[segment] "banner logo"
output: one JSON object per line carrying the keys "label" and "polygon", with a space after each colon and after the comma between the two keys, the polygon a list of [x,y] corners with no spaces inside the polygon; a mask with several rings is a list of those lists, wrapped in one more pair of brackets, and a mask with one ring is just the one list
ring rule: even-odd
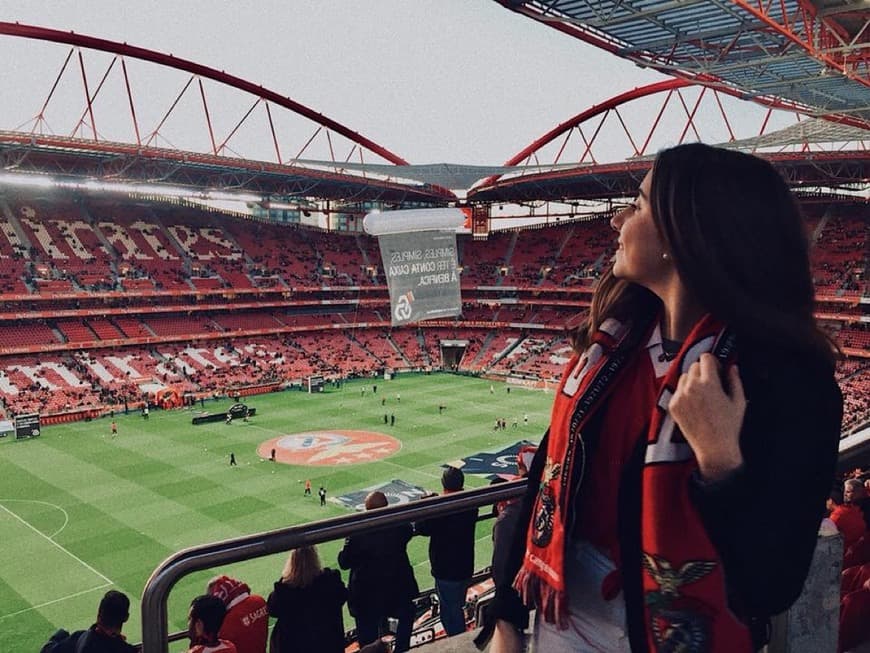
{"label": "banner logo", "polygon": [[413,291],[409,291],[398,298],[395,313],[396,320],[404,322],[409,320],[412,315],[412,303],[414,299]]}

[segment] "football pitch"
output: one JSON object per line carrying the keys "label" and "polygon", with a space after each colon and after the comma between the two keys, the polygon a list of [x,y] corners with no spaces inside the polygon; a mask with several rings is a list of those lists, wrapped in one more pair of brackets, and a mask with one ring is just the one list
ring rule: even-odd
{"label": "football pitch", "polygon": [[[44,428],[41,436],[32,440],[0,442],[0,633],[0,652],[36,651],[59,626],[71,630],[88,627],[94,620],[99,599],[109,589],[118,589],[131,597],[131,618],[124,630],[130,642],[141,642],[139,599],[149,575],[167,556],[186,547],[346,514],[348,509],[331,500],[322,508],[316,495],[321,484],[332,498],[395,479],[438,492],[442,465],[479,452],[495,452],[524,439],[538,442],[547,425],[552,394],[451,374],[405,375],[389,380],[356,380],[316,395],[294,390],[242,399],[257,412],[250,420],[192,425],[191,419],[202,412],[225,412],[233,402],[227,398],[175,411],[153,411],[147,421],[137,412],[115,416],[119,434],[112,438],[110,418]],[[292,433],[362,431],[393,436],[402,446],[376,462],[339,462],[334,457],[325,464],[301,466],[268,460],[270,444],[257,453],[260,444]],[[184,630],[189,599],[204,592],[207,579],[222,572],[247,582],[255,592],[266,596],[283,569],[286,553],[188,575],[175,586],[169,600],[170,631]],[[421,589],[432,587],[424,538],[414,538],[408,548]],[[489,565],[491,520],[477,525],[476,569]],[[335,567],[342,541],[318,546],[324,566]],[[484,476],[466,475],[466,488],[488,484]],[[314,496],[303,497],[304,480],[310,479]],[[493,429],[499,418],[506,420],[507,429]],[[384,424],[384,415],[395,415],[395,425]],[[185,650],[183,643],[175,643],[171,651]],[[233,452],[238,465],[228,464]]]}

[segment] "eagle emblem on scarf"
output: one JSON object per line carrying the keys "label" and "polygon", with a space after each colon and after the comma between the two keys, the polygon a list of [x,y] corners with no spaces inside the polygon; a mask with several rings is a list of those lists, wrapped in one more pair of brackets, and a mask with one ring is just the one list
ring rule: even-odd
{"label": "eagle emblem on scarf", "polygon": [[543,547],[548,545],[552,537],[555,508],[556,504],[553,491],[550,486],[551,482],[559,478],[562,466],[548,457],[542,476],[538,494],[538,507],[533,522],[532,540],[535,545]]}
{"label": "eagle emblem on scarf", "polygon": [[709,648],[710,626],[710,609],[703,602],[683,596],[680,591],[681,586],[695,582],[706,576],[716,568],[716,561],[688,561],[677,569],[666,558],[643,552],[643,566],[659,587],[657,591],[649,592],[646,597],[646,601],[650,616],[652,631],[659,653],[703,653]]}

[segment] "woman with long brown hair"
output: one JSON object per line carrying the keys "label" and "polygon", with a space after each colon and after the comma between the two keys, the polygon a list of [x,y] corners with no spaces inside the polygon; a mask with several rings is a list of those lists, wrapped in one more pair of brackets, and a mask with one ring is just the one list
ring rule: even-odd
{"label": "woman with long brown hair", "polygon": [[308,653],[315,651],[326,653],[343,653],[345,649],[345,637],[342,608],[347,598],[347,590],[337,570],[322,567],[317,551],[314,546],[304,546],[292,551],[289,555],[280,579],[274,584],[274,588],[267,601],[269,615],[277,618],[270,640],[270,653]]}
{"label": "woman with long brown hair", "polygon": [[[536,651],[738,653],[756,650],[765,642],[768,618],[788,607],[799,595],[810,564],[835,465],[843,402],[834,378],[834,347],[814,323],[814,297],[804,223],[786,184],[770,164],[755,156],[693,143],[662,151],[641,183],[635,201],[610,220],[618,236],[613,265],[597,286],[589,316],[568,328],[575,351],[556,392],[550,426],[531,468],[523,518],[512,551],[514,586],[537,612],[534,636]],[[522,616],[500,587],[491,614],[499,617],[491,652],[520,651],[519,632],[510,624]]]}

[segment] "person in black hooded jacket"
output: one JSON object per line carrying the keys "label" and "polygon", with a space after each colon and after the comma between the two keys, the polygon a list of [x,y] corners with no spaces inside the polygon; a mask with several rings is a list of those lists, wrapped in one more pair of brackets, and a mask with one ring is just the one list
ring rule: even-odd
{"label": "person in black hooded jacket", "polygon": [[278,619],[270,638],[270,653],[308,653],[314,651],[322,653],[344,653],[345,647],[342,608],[347,599],[347,590],[338,571],[330,568],[322,568],[317,551],[313,546],[303,546],[291,552],[281,577],[276,583],[267,600],[268,614]]}
{"label": "person in black hooded jacket", "polygon": [[[413,535],[411,524],[403,524],[392,528],[348,537],[338,556],[340,568],[350,570],[348,607],[355,619],[359,644],[363,646],[376,640],[382,623],[390,616],[398,619],[395,653],[408,651],[415,612],[412,599],[420,592],[405,548]],[[364,502],[366,510],[386,507],[388,502],[384,493],[377,491],[369,494]]]}
{"label": "person in black hooded jacket", "polygon": [[70,634],[62,629],[57,631],[43,647],[40,653],[134,653],[137,649],[127,642],[121,631],[124,623],[129,619],[129,600],[126,595],[115,590],[110,590],[104,596],[99,605],[97,620],[88,630],[81,630]]}

